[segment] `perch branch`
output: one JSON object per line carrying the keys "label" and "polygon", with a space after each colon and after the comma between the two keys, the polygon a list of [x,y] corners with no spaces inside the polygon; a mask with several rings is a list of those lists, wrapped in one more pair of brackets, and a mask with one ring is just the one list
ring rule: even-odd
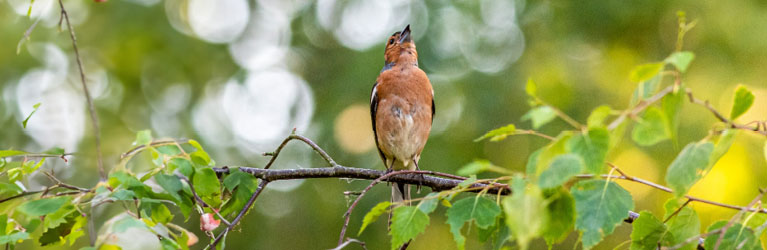
{"label": "perch branch", "polygon": [[[250,174],[257,178],[267,181],[273,181],[299,179],[328,178],[342,178],[368,180],[375,180],[387,174],[386,171],[360,168],[347,167],[339,165],[335,167],[315,168],[289,169],[263,169],[248,167],[238,167],[239,171]],[[452,189],[467,178],[449,174],[431,171],[421,171],[417,173],[405,173],[392,176],[384,181],[388,182],[419,185],[429,187],[434,191],[439,191]],[[499,192],[509,195],[510,191],[506,185],[500,184],[495,184],[489,189],[488,193],[496,194]],[[475,188],[478,193],[481,189],[486,188],[489,184],[475,183],[469,188]],[[214,168],[215,173],[225,174],[230,172],[232,168]],[[427,175],[433,175],[445,177],[444,178]],[[426,175],[422,179],[422,174]]]}

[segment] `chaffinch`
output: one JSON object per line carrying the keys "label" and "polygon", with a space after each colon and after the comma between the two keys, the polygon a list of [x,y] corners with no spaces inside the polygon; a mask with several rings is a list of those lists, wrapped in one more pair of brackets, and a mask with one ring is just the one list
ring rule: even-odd
{"label": "chaffinch", "polygon": [[[426,74],[418,66],[418,56],[415,44],[411,38],[410,24],[403,31],[394,33],[387,42],[385,50],[385,65],[381,71],[372,89],[370,104],[371,117],[376,144],[380,155],[388,171],[399,170],[413,170],[418,169],[418,162],[429,135],[435,111],[432,86]],[[405,184],[393,184],[392,189],[392,203],[410,200],[410,187]]]}

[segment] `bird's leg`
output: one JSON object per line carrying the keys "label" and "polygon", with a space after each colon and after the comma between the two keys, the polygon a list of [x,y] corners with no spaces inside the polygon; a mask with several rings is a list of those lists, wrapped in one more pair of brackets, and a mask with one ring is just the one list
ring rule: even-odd
{"label": "bird's leg", "polygon": [[[388,160],[390,159],[385,159],[385,166],[386,170],[384,174],[385,175],[389,174],[394,171],[393,168],[393,166],[395,161],[394,159]],[[388,177],[387,179],[387,185],[391,184],[392,183],[388,182]]]}

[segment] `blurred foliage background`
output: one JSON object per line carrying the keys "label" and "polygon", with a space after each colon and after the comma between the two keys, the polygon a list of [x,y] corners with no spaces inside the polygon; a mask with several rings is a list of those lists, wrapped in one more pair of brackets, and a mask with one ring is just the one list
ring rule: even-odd
{"label": "blurred foliage background", "polygon": [[[88,81],[100,117],[103,149],[108,168],[117,162],[120,154],[129,149],[137,131],[150,128],[156,138],[198,138],[219,165],[262,166],[268,158],[260,154],[274,149],[292,129],[313,139],[342,165],[383,169],[373,143],[368,104],[372,85],[383,64],[383,45],[388,36],[410,23],[415,36],[421,66],[434,84],[437,111],[431,136],[419,164],[424,169],[453,173],[461,166],[479,157],[511,170],[523,172],[529,154],[547,142],[537,137],[517,136],[498,142],[471,142],[486,131],[509,123],[531,127],[519,118],[529,109],[523,87],[527,77],[537,81],[541,97],[582,122],[593,108],[605,103],[615,109],[625,109],[636,86],[627,77],[634,65],[662,60],[674,50],[679,9],[698,24],[686,37],[685,48],[697,54],[684,80],[699,98],[708,100],[723,113],[729,111],[733,89],[742,82],[757,95],[754,106],[739,121],[764,120],[767,115],[767,86],[764,79],[767,51],[767,4],[763,1],[518,1],[494,0],[465,1],[259,0],[112,0],[103,3],[81,0],[64,0],[76,30]],[[0,0],[0,128],[0,148],[40,152],[56,146],[75,153],[70,162],[49,161],[44,164],[67,182],[91,187],[98,180],[92,132],[68,33],[58,31],[59,7],[54,0],[35,0],[28,18],[29,0]],[[342,191],[362,189],[368,182],[321,179],[271,184],[237,231],[228,235],[227,246],[233,249],[324,249],[334,247],[349,200]],[[761,153],[763,139],[742,131],[728,154],[691,190],[692,195],[726,203],[746,205],[767,182],[767,167]],[[677,145],[668,141],[645,149],[625,137],[619,148],[607,157],[629,174],[662,184],[666,167],[686,143],[705,137],[716,119],[701,106],[685,105]],[[456,248],[442,215],[435,215],[426,232],[411,245],[411,249],[451,249]],[[637,209],[662,214],[662,203],[672,195],[631,183],[619,182],[633,194]],[[308,147],[295,142],[277,162],[276,168],[323,167],[323,163]],[[389,189],[381,185],[365,198],[353,215],[350,232],[356,231],[364,213],[381,200],[389,200]],[[386,249],[389,240],[383,218],[359,237],[372,249]],[[701,218],[703,229],[715,220],[728,218],[736,211],[692,203]],[[622,225],[596,248],[609,249],[629,239],[631,225]],[[195,217],[186,221],[178,215],[175,220],[196,231],[202,247],[206,241]],[[551,136],[570,127],[560,120],[540,129]],[[116,204],[101,210],[96,226],[122,210]],[[24,130],[20,123],[39,101],[43,104]],[[48,183],[42,173],[26,184],[32,189]],[[26,29],[39,20],[28,41],[17,47]],[[570,248],[578,238],[574,233],[556,248]],[[490,248],[469,237],[469,249]],[[37,249],[35,241],[25,241],[23,249]],[[532,243],[534,249],[546,247],[542,239]],[[139,170],[147,158],[132,163]],[[82,237],[75,246],[86,244]]]}

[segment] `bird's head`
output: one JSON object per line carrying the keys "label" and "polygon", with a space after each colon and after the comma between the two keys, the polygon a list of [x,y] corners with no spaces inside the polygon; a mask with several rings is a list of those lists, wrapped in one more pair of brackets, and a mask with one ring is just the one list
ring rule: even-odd
{"label": "bird's head", "polygon": [[412,38],[409,24],[401,31],[395,32],[387,41],[385,52],[385,59],[386,63],[396,63],[394,64],[402,63],[406,63],[410,62],[417,63],[417,53],[415,44]]}

